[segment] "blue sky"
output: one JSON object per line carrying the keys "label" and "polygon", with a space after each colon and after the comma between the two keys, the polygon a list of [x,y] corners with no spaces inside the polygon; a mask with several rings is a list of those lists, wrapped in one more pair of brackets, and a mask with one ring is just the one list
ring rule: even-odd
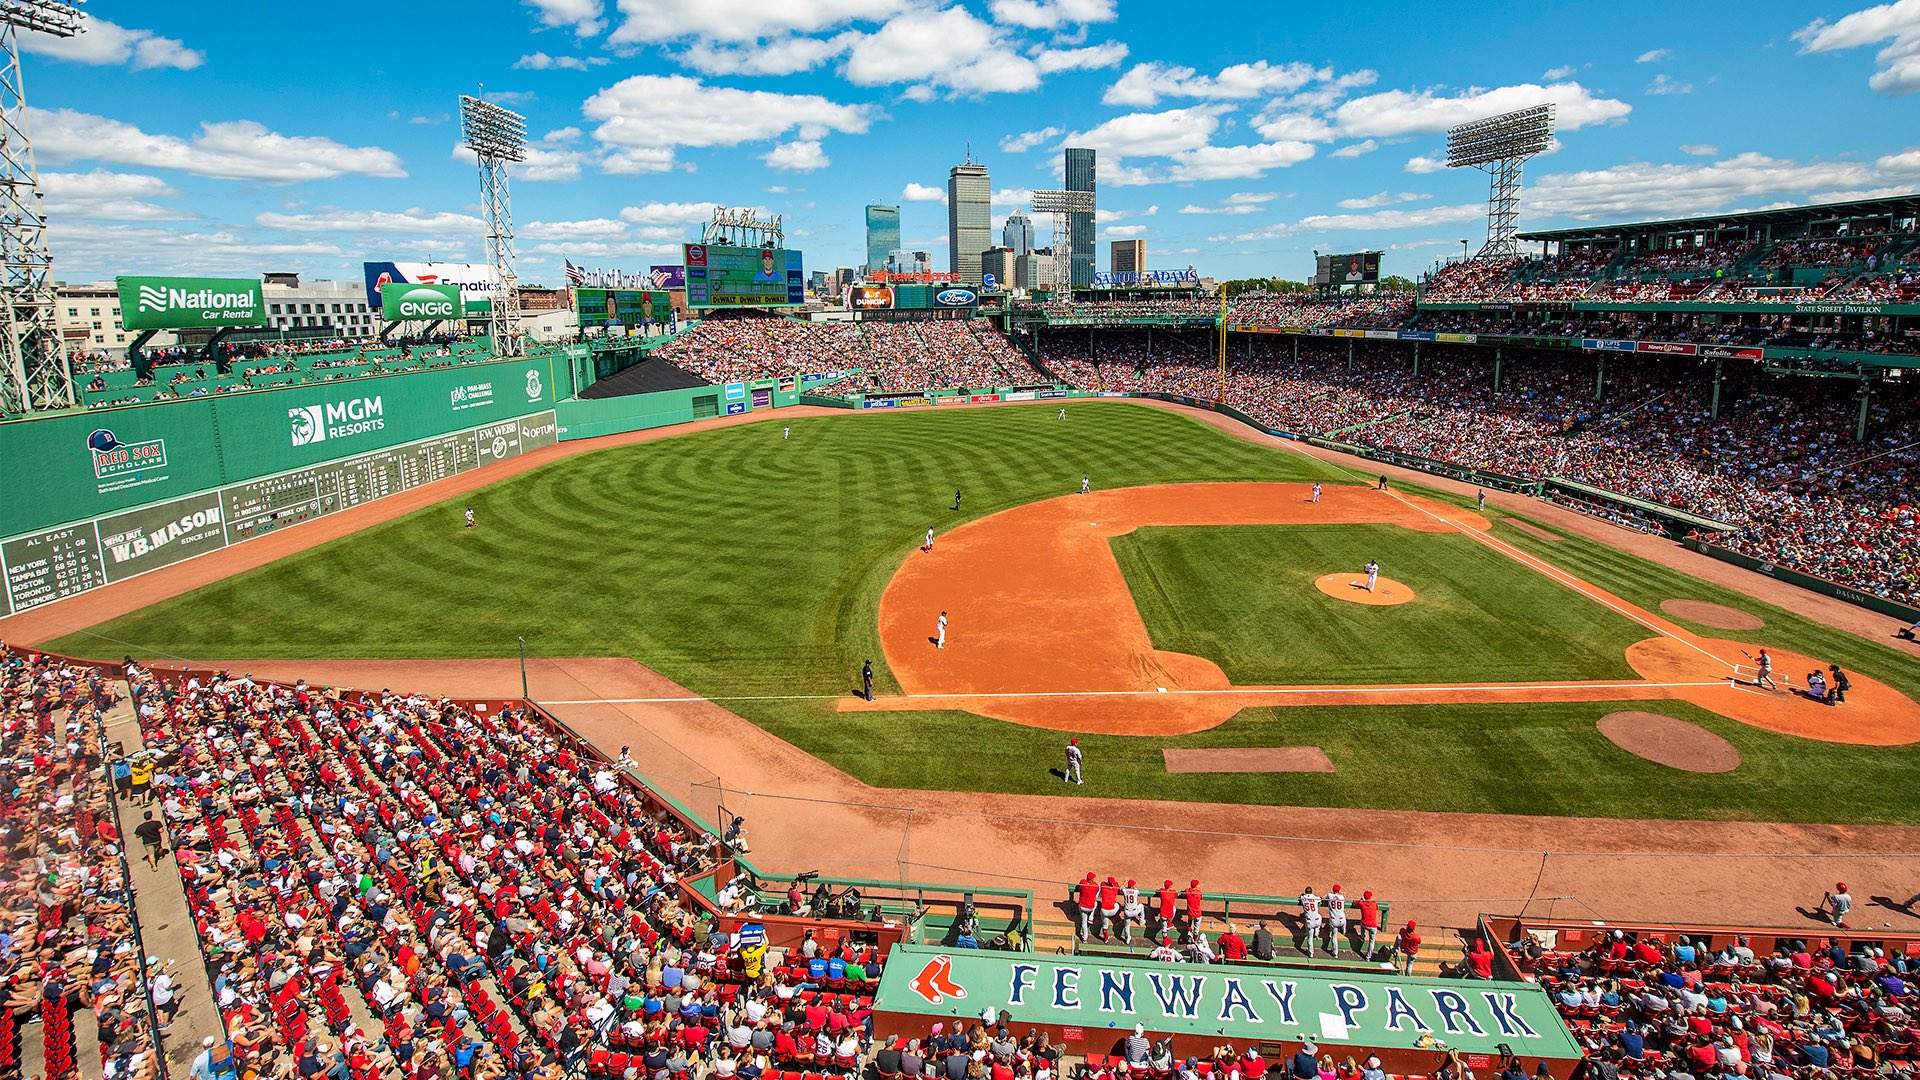
{"label": "blue sky", "polygon": [[1153,268],[1194,266],[1208,276],[1309,275],[1312,251],[1385,249],[1384,272],[1410,275],[1484,234],[1485,177],[1433,166],[1451,124],[1548,100],[1560,108],[1559,146],[1530,165],[1522,228],[1629,220],[1920,190],[1920,0],[1541,5],[1536,3],[1201,4],[1105,0],[426,0],[400,11],[293,4],[128,4],[96,0],[82,38],[27,40],[26,78],[59,278],[83,282],[122,273],[298,271],[357,280],[362,259],[481,259],[475,169],[457,151],[456,96],[477,90],[526,114],[537,147],[512,180],[522,280],[558,283],[560,261],[632,269],[671,259],[715,203],[779,211],[812,270],[861,261],[863,204],[900,203],[905,243],[945,261],[945,173],[968,149],[991,169],[998,219],[1059,180],[1062,145],[1099,150],[1101,266],[1111,239],[1145,238]]}

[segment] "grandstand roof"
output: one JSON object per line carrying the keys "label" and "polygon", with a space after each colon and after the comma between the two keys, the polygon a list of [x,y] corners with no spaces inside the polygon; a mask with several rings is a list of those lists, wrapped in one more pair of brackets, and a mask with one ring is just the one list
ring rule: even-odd
{"label": "grandstand roof", "polygon": [[1553,242],[1623,237],[1651,232],[1689,231],[1712,231],[1724,228],[1772,224],[1800,223],[1809,221],[1886,216],[1920,216],[1920,193],[1909,195],[1823,204],[1599,226],[1525,232],[1517,235],[1519,240]]}

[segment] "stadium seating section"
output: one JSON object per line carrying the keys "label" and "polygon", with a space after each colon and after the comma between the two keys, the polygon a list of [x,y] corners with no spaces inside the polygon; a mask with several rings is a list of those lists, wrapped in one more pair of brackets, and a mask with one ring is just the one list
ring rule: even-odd
{"label": "stadium seating section", "polygon": [[851,392],[1028,385],[1046,381],[1011,340],[985,319],[901,322],[807,322],[794,319],[729,313],[705,319],[655,355],[712,383],[846,371],[861,374],[814,388]]}

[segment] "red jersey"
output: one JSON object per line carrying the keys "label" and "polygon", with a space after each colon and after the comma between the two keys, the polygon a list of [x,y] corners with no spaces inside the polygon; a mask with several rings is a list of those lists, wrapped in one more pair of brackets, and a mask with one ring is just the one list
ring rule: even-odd
{"label": "red jersey", "polygon": [[1378,902],[1370,898],[1359,901],[1358,905],[1362,928],[1377,930],[1381,927],[1379,907]]}
{"label": "red jersey", "polygon": [[1203,894],[1198,888],[1189,888],[1185,893],[1185,904],[1187,913],[1190,919],[1196,920],[1200,917],[1203,901]]}
{"label": "red jersey", "polygon": [[1160,917],[1164,921],[1170,921],[1175,913],[1177,898],[1177,894],[1172,888],[1163,888],[1157,891]]}
{"label": "red jersey", "polygon": [[1409,956],[1417,955],[1422,939],[1416,932],[1404,929],[1399,934],[1397,940],[1397,947]]}
{"label": "red jersey", "polygon": [[1078,887],[1078,906],[1083,909],[1092,909],[1096,900],[1097,885],[1090,881],[1082,881]]}
{"label": "red jersey", "polygon": [[1118,886],[1110,882],[1101,885],[1098,890],[1099,905],[1102,910],[1115,909],[1118,904]]}

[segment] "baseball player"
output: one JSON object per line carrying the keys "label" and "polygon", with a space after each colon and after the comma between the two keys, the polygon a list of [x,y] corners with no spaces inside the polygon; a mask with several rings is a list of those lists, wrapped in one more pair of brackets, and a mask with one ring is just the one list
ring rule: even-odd
{"label": "baseball player", "polygon": [[961,507],[961,502],[962,492],[958,489],[956,489],[954,504],[952,509],[956,512],[960,511]]}
{"label": "baseball player", "polygon": [[1305,931],[1304,938],[1304,947],[1309,958],[1315,957],[1318,937],[1323,925],[1323,915],[1320,898],[1309,884],[1298,897],[1302,908]]}
{"label": "baseball player", "polygon": [[1097,895],[1100,915],[1100,924],[1099,937],[1103,942],[1109,939],[1120,911],[1118,882],[1112,874],[1099,887]]}
{"label": "baseball player", "polygon": [[1335,883],[1324,899],[1328,910],[1328,920],[1330,955],[1337,959],[1340,954],[1342,941],[1347,932],[1348,924],[1347,900],[1339,884]]}
{"label": "baseball player", "polygon": [[1484,511],[1486,504],[1486,496],[1485,491],[1477,488],[1477,507],[1479,511]]}
{"label": "baseball player", "polygon": [[1146,913],[1140,897],[1140,892],[1134,879],[1129,879],[1125,886],[1121,891],[1121,916],[1120,929],[1122,942],[1127,944],[1131,943],[1131,928],[1137,923],[1144,931],[1146,926]]}
{"label": "baseball player", "polygon": [[933,528],[928,527],[925,537],[925,542],[923,546],[923,552],[931,552],[934,547],[935,536]]}
{"label": "baseball player", "polygon": [[1197,932],[1202,914],[1204,898],[1198,879],[1192,879],[1184,895],[1186,927],[1189,932]]}
{"label": "baseball player", "polygon": [[1764,648],[1759,651],[1757,659],[1757,674],[1754,684],[1757,688],[1763,685],[1777,693],[1778,687],[1771,675],[1772,667],[1772,659]]}
{"label": "baseball player", "polygon": [[1377,561],[1369,560],[1365,567],[1367,582],[1367,591],[1374,592],[1376,588],[1379,571]]}
{"label": "baseball player", "polygon": [[947,613],[943,610],[939,615],[936,622],[936,648],[943,649],[946,638],[948,619]]}
{"label": "baseball player", "polygon": [[1064,421],[1066,418],[1066,411],[1063,406],[1058,413],[1058,420]]}
{"label": "baseball player", "polygon": [[1090,477],[1084,475],[1080,488],[1080,493],[1089,493],[1090,489]]}
{"label": "baseball player", "polygon": [[1311,496],[1311,502],[1315,504],[1321,502],[1322,485],[1316,482],[1312,485]]}
{"label": "baseball player", "polygon": [[1159,922],[1154,932],[1154,937],[1166,937],[1173,932],[1177,899],[1177,895],[1171,879],[1163,881],[1163,887],[1156,893]]}
{"label": "baseball player", "polygon": [[1077,742],[1077,737],[1071,737],[1065,749],[1066,764],[1063,773],[1063,782],[1069,782],[1078,785],[1083,785],[1082,774],[1083,753]]}
{"label": "baseball player", "polygon": [[1379,905],[1375,899],[1371,890],[1365,890],[1358,906],[1361,914],[1361,937],[1360,946],[1367,961],[1372,961],[1377,945],[1381,923]]}
{"label": "baseball player", "polygon": [[1078,938],[1082,941],[1087,940],[1092,916],[1096,908],[1098,887],[1094,873],[1089,871],[1077,885],[1075,896],[1078,920]]}
{"label": "baseball player", "polygon": [[790,426],[783,426],[783,441],[790,439]]}
{"label": "baseball player", "polygon": [[465,523],[465,527],[469,529],[475,527],[475,516],[472,508],[467,508],[464,513]]}

